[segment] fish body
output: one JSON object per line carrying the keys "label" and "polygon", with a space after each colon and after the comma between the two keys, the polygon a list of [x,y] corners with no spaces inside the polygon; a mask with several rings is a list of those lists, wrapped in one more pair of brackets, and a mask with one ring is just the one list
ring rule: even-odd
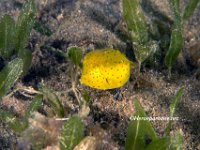
{"label": "fish body", "polygon": [[122,86],[129,80],[130,74],[131,62],[127,59],[125,55],[118,50],[110,49],[103,49],[101,50],[97,50],[90,52],[86,54],[83,60],[83,68],[82,75],[80,80],[82,84],[86,85],[93,88],[105,90],[118,88]]}

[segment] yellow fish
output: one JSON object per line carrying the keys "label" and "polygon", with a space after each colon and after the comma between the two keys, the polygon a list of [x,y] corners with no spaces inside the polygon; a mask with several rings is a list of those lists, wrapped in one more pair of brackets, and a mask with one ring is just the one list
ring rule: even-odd
{"label": "yellow fish", "polygon": [[104,90],[118,88],[122,86],[129,80],[130,74],[131,62],[127,59],[125,55],[120,52],[119,50],[109,49],[100,49],[102,50],[97,50],[90,52],[86,54],[83,60],[83,69],[81,79],[80,78],[81,83],[93,88]]}

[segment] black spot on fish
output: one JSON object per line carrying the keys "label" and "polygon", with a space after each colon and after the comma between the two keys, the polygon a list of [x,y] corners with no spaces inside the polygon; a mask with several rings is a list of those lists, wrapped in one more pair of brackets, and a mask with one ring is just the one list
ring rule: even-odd
{"label": "black spot on fish", "polygon": [[109,85],[108,79],[106,77],[106,81]]}

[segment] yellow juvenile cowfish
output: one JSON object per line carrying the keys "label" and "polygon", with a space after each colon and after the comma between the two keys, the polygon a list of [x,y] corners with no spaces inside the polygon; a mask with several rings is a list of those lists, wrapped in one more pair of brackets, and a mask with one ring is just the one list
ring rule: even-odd
{"label": "yellow juvenile cowfish", "polygon": [[120,52],[119,50],[109,49],[104,49],[100,50],[97,50],[90,52],[86,54],[83,60],[83,68],[82,75],[80,81],[84,84],[90,87],[103,90],[110,89],[118,88],[122,86],[129,80],[130,74],[131,62],[127,59],[125,55]]}

